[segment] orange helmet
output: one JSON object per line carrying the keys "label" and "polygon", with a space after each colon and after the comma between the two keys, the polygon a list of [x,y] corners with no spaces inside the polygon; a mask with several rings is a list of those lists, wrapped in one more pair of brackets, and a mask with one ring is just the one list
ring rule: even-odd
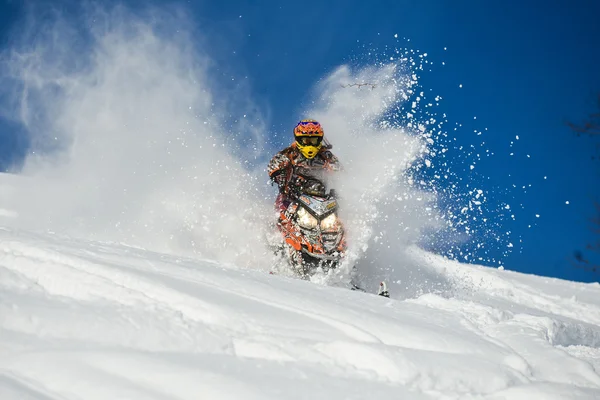
{"label": "orange helmet", "polygon": [[303,156],[309,159],[311,159],[315,157],[321,148],[324,134],[323,128],[319,122],[311,119],[306,119],[301,121],[294,127],[294,135],[297,146]]}

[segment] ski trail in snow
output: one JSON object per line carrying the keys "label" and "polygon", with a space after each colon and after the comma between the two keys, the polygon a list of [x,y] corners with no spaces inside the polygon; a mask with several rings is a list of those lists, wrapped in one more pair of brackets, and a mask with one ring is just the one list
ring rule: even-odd
{"label": "ski trail in snow", "polygon": [[50,250],[41,249],[21,243],[4,241],[0,248],[4,254],[0,262],[6,268],[21,275],[37,284],[49,295],[56,295],[83,301],[92,301],[98,298],[128,306],[142,305],[146,307],[168,307],[192,320],[214,325],[236,326],[235,321],[231,321],[213,304],[206,303],[197,298],[186,295],[137,276],[129,274],[120,269],[97,263],[84,262],[72,257],[68,257]]}
{"label": "ski trail in snow", "polygon": [[[431,293],[403,301],[317,285],[305,281],[224,266],[212,261],[176,257],[116,244],[92,242],[0,229],[0,394],[5,398],[57,399],[76,398],[96,399],[117,398],[156,399],[189,398],[260,399],[343,398],[356,399],[378,397],[425,399],[483,398],[599,398],[600,384],[597,368],[598,328],[593,322],[597,311],[593,301],[600,293],[597,286],[562,284],[489,269],[476,270],[429,259],[437,270],[446,270],[450,276],[469,276],[472,282],[483,281],[485,289],[455,287],[455,296],[444,297]],[[547,311],[545,302],[530,298],[538,288],[540,298],[556,296],[559,306]],[[582,304],[568,299],[575,289]]]}
{"label": "ski trail in snow", "polygon": [[261,303],[268,307],[272,307],[295,313],[333,327],[354,340],[369,342],[380,342],[377,338],[354,325],[293,306],[278,304],[244,292],[239,285],[236,289],[200,281],[191,277],[180,279],[170,270],[170,275],[163,272],[151,272],[147,270],[117,267],[108,263],[81,259],[75,256],[65,256],[50,250],[37,248],[23,243],[6,241],[1,244],[0,251],[4,252],[1,263],[6,266],[20,265],[18,270],[14,271],[35,282],[50,295],[57,295],[72,298],[76,300],[91,300],[97,297],[127,305],[143,303],[145,307],[170,308],[175,312],[179,312],[186,318],[214,326],[236,327],[239,332],[245,332],[245,326],[238,321],[224,318],[228,313],[213,304],[202,302],[193,292],[197,287],[191,290],[185,282],[203,286],[202,291],[215,291]]}
{"label": "ski trail in snow", "polygon": [[[321,315],[318,311],[302,309],[296,305],[283,304],[261,297],[260,293],[252,294],[246,292],[242,286],[232,284],[225,286],[220,286],[214,282],[209,283],[200,281],[193,278],[183,280],[178,278],[179,282],[185,281],[203,286],[205,291],[216,287],[221,292],[231,296],[243,298],[243,301],[248,300],[253,302],[260,303],[265,306],[279,309],[285,311],[294,313],[330,326],[345,335],[354,340],[366,342],[381,342],[378,338],[366,331],[353,324],[336,319],[329,315]],[[163,281],[173,280],[176,275],[172,276],[157,273],[156,275],[160,276]],[[178,286],[179,290],[185,291],[181,283],[178,285],[174,284],[173,286]],[[138,273],[149,275],[149,272],[138,271]]]}
{"label": "ski trail in snow", "polygon": [[[600,326],[600,310],[597,306],[594,296],[586,288],[598,287],[598,284],[587,285],[547,278],[515,273],[511,271],[500,271],[490,268],[460,263],[443,259],[443,257],[430,254],[415,248],[409,250],[410,256],[422,264],[446,276],[454,282],[453,294],[457,296],[470,297],[476,296],[478,300],[485,301],[493,306],[494,300],[497,299],[504,302],[508,300],[520,310],[543,316],[559,316],[565,320],[582,321],[595,326]],[[545,289],[540,291],[540,285]]]}
{"label": "ski trail in snow", "polygon": [[36,400],[58,400],[62,398],[61,396],[56,396],[46,392],[44,389],[28,383],[14,376],[0,372],[0,398],[5,399]]}

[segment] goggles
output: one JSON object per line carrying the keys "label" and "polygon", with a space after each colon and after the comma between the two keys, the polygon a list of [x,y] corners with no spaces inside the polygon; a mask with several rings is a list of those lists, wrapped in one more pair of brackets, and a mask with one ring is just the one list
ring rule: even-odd
{"label": "goggles", "polygon": [[321,137],[299,136],[301,137],[296,137],[296,140],[300,145],[305,146],[317,146],[321,143],[323,138]]}

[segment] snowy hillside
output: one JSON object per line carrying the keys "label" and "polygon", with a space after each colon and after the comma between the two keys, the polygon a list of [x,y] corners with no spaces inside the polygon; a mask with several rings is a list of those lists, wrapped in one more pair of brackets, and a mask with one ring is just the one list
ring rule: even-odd
{"label": "snowy hillside", "polygon": [[[392,59],[401,61],[356,68],[340,65],[317,82],[304,116],[320,120],[344,168],[332,181],[340,196],[340,216],[348,231],[349,255],[369,291],[384,278],[389,281],[391,299],[267,273],[276,263],[264,243],[276,189],[268,186],[265,165],[274,152],[291,141],[291,126],[271,133],[271,123],[246,87],[252,79],[238,79],[240,86],[219,86],[228,73],[204,51],[201,30],[190,29],[185,12],[157,13],[116,7],[113,12],[101,10],[71,24],[46,12],[40,20],[24,18],[32,24],[4,54],[8,75],[2,82],[0,101],[32,144],[17,176],[0,173],[0,400],[219,399],[600,399],[600,285],[561,281],[451,262],[414,247],[427,232],[442,232],[449,245],[475,243],[481,233],[495,246],[511,249],[510,236],[491,220],[510,217],[486,203],[495,190],[469,181],[466,192],[451,192],[458,181],[445,156],[445,113],[434,116],[439,97],[418,86],[424,53],[395,50]],[[373,87],[357,88],[355,82],[374,82]],[[337,271],[349,272],[349,263]]]}
{"label": "snowy hillside", "polygon": [[443,273],[452,283],[450,290],[402,300],[385,298],[249,270],[229,268],[214,262],[180,258],[115,244],[81,241],[50,235],[40,235],[2,228],[0,232],[0,399],[355,399],[378,398],[427,399],[477,398],[496,399],[600,398],[600,287],[457,264],[412,249],[410,255],[425,267]]}

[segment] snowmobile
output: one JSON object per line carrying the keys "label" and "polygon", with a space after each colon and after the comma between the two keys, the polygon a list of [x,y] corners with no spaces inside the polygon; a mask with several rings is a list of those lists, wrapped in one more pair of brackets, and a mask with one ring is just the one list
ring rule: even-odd
{"label": "snowmobile", "polygon": [[338,266],[345,254],[347,247],[344,228],[338,216],[338,200],[336,192],[332,189],[327,192],[324,184],[316,179],[300,177],[302,181],[290,195],[290,203],[280,214],[276,225],[282,236],[281,250],[292,268],[300,277],[307,279],[320,268],[325,272]]}

